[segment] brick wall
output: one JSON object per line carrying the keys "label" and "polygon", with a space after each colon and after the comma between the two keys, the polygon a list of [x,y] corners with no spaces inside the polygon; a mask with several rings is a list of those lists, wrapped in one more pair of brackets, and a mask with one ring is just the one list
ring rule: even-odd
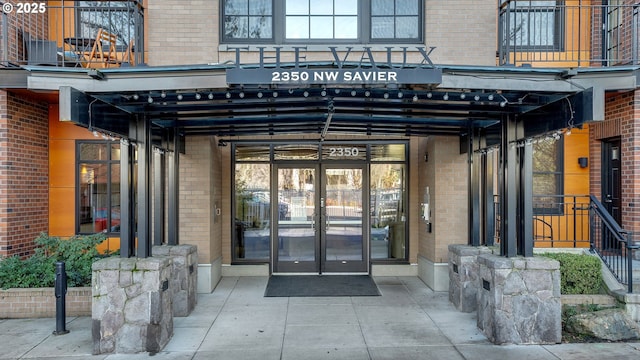
{"label": "brick wall", "polygon": [[[145,18],[148,54],[147,61],[150,65],[166,65],[216,63],[235,59],[234,52],[218,51],[220,38],[220,10],[219,1],[191,1],[186,8],[181,0],[148,0]],[[432,54],[435,62],[442,64],[461,64],[496,65],[496,41],[497,2],[488,0],[451,0],[447,1],[425,1],[425,45],[438,47]],[[308,61],[332,59],[330,52],[309,50],[306,54]],[[282,61],[291,61],[294,53],[286,50],[282,55]],[[410,56],[409,62],[422,60],[420,53],[412,52]],[[257,51],[252,60],[249,54],[246,61],[257,61]],[[395,61],[403,61],[399,55]]]}
{"label": "brick wall", "polygon": [[23,256],[30,254],[34,247],[33,241],[39,233],[48,231],[48,104],[6,92],[0,92],[0,256],[18,255]]}
{"label": "brick wall", "polygon": [[601,199],[602,187],[601,140],[621,136],[621,170],[622,192],[621,210],[622,216],[622,227],[635,233],[640,232],[640,208],[640,199],[637,195],[640,191],[640,154],[637,150],[640,146],[640,124],[636,121],[640,116],[640,90],[607,96],[605,106],[605,121],[590,126],[590,193]]}
{"label": "brick wall", "polygon": [[187,137],[186,142],[186,154],[180,154],[180,165],[179,174],[180,178],[179,193],[179,217],[180,243],[198,246],[198,262],[202,264],[212,263],[212,226],[211,222],[212,200],[211,170],[212,162],[212,147],[213,137]]}
{"label": "brick wall", "polygon": [[[48,39],[49,35],[48,16],[46,12],[42,14],[38,13],[27,13],[18,14],[15,8],[16,4],[20,2],[24,3],[24,1],[8,0],[4,0],[3,3],[10,3],[14,5],[14,10],[10,15],[6,16],[8,34],[0,34],[0,61],[6,59],[12,64],[18,64],[22,65],[27,63],[28,56],[25,44],[26,38],[24,33],[28,33],[33,39]],[[3,47],[4,36],[6,40],[7,48]],[[0,17],[0,28],[4,20]],[[7,65],[0,62],[0,66]]]}
{"label": "brick wall", "polygon": [[[222,164],[221,148],[217,144],[217,139],[213,138],[211,147],[212,151],[211,182],[211,203],[210,208],[212,209],[211,214],[212,218],[211,223],[212,231],[211,235],[212,245],[210,257],[212,261],[216,260],[222,256],[222,230],[223,226],[222,215],[222,172],[230,172],[230,167],[224,167]],[[218,210],[220,211],[220,216],[215,212]]]}
{"label": "brick wall", "polygon": [[422,166],[419,175],[421,179],[419,196],[422,202],[425,190],[425,186],[429,185],[432,229],[432,233],[428,232],[425,223],[420,226],[421,232],[419,248],[419,255],[424,257],[435,263],[448,262],[448,244],[468,244],[468,168],[466,154],[459,154],[459,140],[455,137],[434,136],[424,140],[420,147],[428,153],[428,161]]}
{"label": "brick wall", "polygon": [[218,20],[219,6],[219,1],[189,1],[187,7],[184,0],[148,0],[145,17],[148,56],[146,58],[149,65],[201,64],[218,62],[217,54],[219,34],[219,24]]}
{"label": "brick wall", "polygon": [[640,123],[636,120],[640,118],[640,91],[635,91],[630,93],[627,101],[623,102],[620,112],[622,120],[621,128],[622,134],[621,152],[622,156],[621,168],[622,184],[622,201],[621,205],[622,221],[622,227],[632,232],[637,242],[640,232],[640,150]]}
{"label": "brick wall", "polygon": [[437,47],[433,54],[433,62],[441,64],[469,64],[491,66],[496,65],[496,55],[497,33],[496,29],[498,5],[496,1],[482,0],[451,0],[447,1],[425,1],[426,24],[425,35],[426,45]]}
{"label": "brick wall", "polygon": [[[0,290],[0,319],[13,318],[44,318],[56,316],[56,300],[53,288],[34,288],[32,289],[14,289]],[[66,302],[66,316],[90,316],[92,305],[92,291],[90,287],[82,287],[78,288],[69,288],[65,298]]]}

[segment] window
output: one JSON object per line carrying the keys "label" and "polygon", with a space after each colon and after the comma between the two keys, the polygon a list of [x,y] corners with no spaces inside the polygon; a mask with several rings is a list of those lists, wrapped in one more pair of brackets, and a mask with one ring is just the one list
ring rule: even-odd
{"label": "window", "polygon": [[268,39],[272,39],[272,29],[273,25],[272,4],[272,0],[226,0],[224,3],[224,40],[231,41],[238,39],[249,40]]}
{"label": "window", "polygon": [[137,20],[138,12],[135,2],[127,1],[78,1],[76,32],[77,37],[82,38],[96,38],[99,29],[103,29],[117,36],[117,44],[126,47],[130,42],[136,38],[136,25],[142,24],[142,19]]}
{"label": "window", "polygon": [[406,260],[406,218],[405,207],[406,191],[405,187],[406,181],[406,163],[393,163],[377,162],[370,165],[370,183],[371,243],[371,258],[377,260]]}
{"label": "window", "polygon": [[533,208],[534,214],[562,214],[562,209],[563,181],[563,164],[562,155],[563,141],[548,140],[544,140],[533,145]]}
{"label": "window", "polygon": [[244,260],[265,261],[269,259],[270,253],[271,206],[270,175],[270,164],[251,162],[243,163],[237,162],[235,166],[235,174],[234,178],[235,186],[235,207],[234,246],[234,260]]}
{"label": "window", "polygon": [[357,0],[286,0],[285,28],[286,30],[285,39],[358,39],[358,11]]}
{"label": "window", "polygon": [[537,49],[560,50],[561,46],[562,30],[561,32],[562,16],[561,7],[554,1],[547,1],[533,0],[531,1],[512,1],[509,5],[509,31],[510,45],[523,49]]}
{"label": "window", "polygon": [[418,0],[372,0],[371,5],[371,39],[418,39],[420,26],[420,8]]}
{"label": "window", "polygon": [[222,27],[222,43],[267,43],[280,44],[284,43],[333,42],[354,43],[389,42],[422,43],[423,23],[423,1],[415,0],[376,0],[370,1],[352,0],[226,0],[221,4],[224,20]]}
{"label": "window", "polygon": [[607,20],[606,18],[607,26],[607,59],[610,63],[612,65],[619,63],[622,57],[621,54],[622,50],[620,46],[621,44],[621,38],[623,35],[622,10],[620,6],[620,0],[611,0],[607,9]]}
{"label": "window", "polygon": [[[299,256],[306,256],[315,249],[314,243],[322,230],[313,223],[313,214],[320,213],[320,198],[325,199],[327,207],[332,206],[332,230],[324,234],[335,234],[348,230],[351,235],[358,234],[358,229],[349,227],[359,223],[355,220],[368,211],[370,217],[368,233],[370,259],[379,262],[406,262],[408,253],[407,228],[407,175],[408,163],[407,144],[377,142],[372,144],[335,142],[290,144],[285,142],[266,144],[246,142],[233,144],[233,197],[232,250],[234,263],[266,263],[272,256],[273,235],[278,241],[277,257],[284,259],[295,253]],[[339,165],[353,163],[368,164],[369,172],[366,176],[362,169],[342,169]],[[284,245],[288,238],[298,238],[294,245]],[[363,200],[367,198],[362,191],[368,191],[369,202],[368,209]],[[323,171],[335,167],[325,175],[318,175],[319,169]]]}
{"label": "window", "polygon": [[103,141],[78,141],[77,146],[77,188],[79,192],[76,196],[77,200],[77,232],[83,234],[102,232],[111,233],[118,233],[120,229],[120,146],[119,142]]}

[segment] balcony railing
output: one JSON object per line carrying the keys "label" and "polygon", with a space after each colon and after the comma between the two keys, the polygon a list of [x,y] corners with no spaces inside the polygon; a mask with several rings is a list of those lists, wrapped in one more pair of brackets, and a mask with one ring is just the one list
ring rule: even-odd
{"label": "balcony railing", "polygon": [[29,11],[17,1],[0,1],[0,5],[5,4],[13,4],[13,12],[0,12],[0,67],[10,67],[28,65],[40,65],[95,68],[114,67],[144,63],[144,11],[141,0],[99,1],[61,1],[48,1],[46,7],[37,7]]}
{"label": "balcony railing", "polygon": [[635,1],[628,0],[606,1],[550,1],[534,0],[530,1],[500,0],[499,11],[498,36],[498,64],[516,66],[529,65],[540,66],[583,67],[594,67],[639,64],[640,5]]}
{"label": "balcony railing", "polygon": [[533,209],[534,213],[533,220],[533,235],[535,246],[539,247],[560,248],[588,248],[590,239],[589,236],[589,196],[585,195],[560,195],[552,196],[533,196]]}

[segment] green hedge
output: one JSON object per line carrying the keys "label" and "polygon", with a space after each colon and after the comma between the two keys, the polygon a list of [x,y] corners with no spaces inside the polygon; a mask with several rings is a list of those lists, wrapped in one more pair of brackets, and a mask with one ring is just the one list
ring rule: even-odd
{"label": "green hedge", "polygon": [[14,256],[0,260],[0,288],[4,289],[11,288],[24,288],[53,287],[55,280],[55,262],[64,261],[67,275],[67,283],[68,287],[85,286],[90,286],[92,273],[91,266],[96,259],[106,256],[97,251],[96,246],[107,238],[103,233],[89,235],[80,235],[65,239],[42,234],[34,240],[38,246],[30,257],[24,259]]}
{"label": "green hedge", "polygon": [[602,292],[603,282],[601,271],[601,265],[600,261],[597,257],[584,254],[562,253],[544,253],[543,256],[557,260],[560,264],[561,286],[561,294],[598,294]]}

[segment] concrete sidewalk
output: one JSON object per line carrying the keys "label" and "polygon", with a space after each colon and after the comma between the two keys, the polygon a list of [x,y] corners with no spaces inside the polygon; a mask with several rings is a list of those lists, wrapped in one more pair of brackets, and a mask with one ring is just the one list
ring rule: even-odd
{"label": "concrete sidewalk", "polygon": [[640,342],[543,345],[512,345],[500,346],[491,344],[477,328],[475,314],[459,313],[449,302],[447,293],[432,291],[416,277],[376,277],[382,296],[377,297],[287,298],[264,298],[263,294],[267,281],[266,277],[223,278],[213,293],[199,295],[197,307],[188,318],[174,318],[174,336],[163,351],[156,354],[117,354],[92,356],[91,319],[87,317],[67,318],[69,334],[58,336],[52,335],[56,319],[0,320],[0,359],[147,359],[151,355],[155,359],[373,359],[528,359],[640,359]]}

